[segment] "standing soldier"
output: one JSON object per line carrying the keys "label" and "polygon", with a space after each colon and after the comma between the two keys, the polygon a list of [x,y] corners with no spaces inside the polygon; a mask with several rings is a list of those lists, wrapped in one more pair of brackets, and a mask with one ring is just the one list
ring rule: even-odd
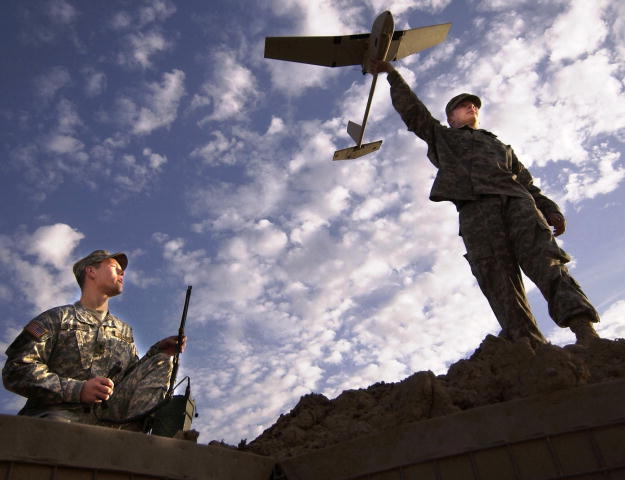
{"label": "standing soldier", "polygon": [[546,342],[530,309],[522,280],[521,270],[536,284],[547,301],[550,315],[560,327],[569,327],[576,335],[577,343],[587,345],[598,337],[592,325],[600,317],[565,266],[570,259],[553,238],[565,232],[565,220],[557,205],[541,193],[539,188],[533,185],[532,176],[516,157],[511,147],[502,143],[490,132],[479,128],[480,99],[475,95],[464,93],[452,98],[445,108],[450,129],[434,118],[389,62],[376,62],[372,73],[386,72],[393,105],[409,129],[428,144],[428,159],[439,169],[429,195],[432,201],[452,201],[459,212],[460,232],[467,251],[466,258],[502,329],[501,336],[513,340],[527,336],[533,344]]}
{"label": "standing soldier", "polygon": [[[143,415],[155,407],[165,396],[172,367],[172,356],[178,351],[178,336],[168,337],[153,345],[142,359],[138,358],[131,327],[108,311],[108,299],[122,293],[128,259],[124,253],[112,254],[104,250],[96,250],[73,265],[73,271],[81,290],[81,299],[75,303],[50,309],[31,320],[7,350],[7,359],[2,373],[4,384],[7,389],[27,398],[27,402],[18,414],[64,421],[106,425],[128,422],[127,428],[141,428]],[[180,348],[184,350],[185,339]]]}

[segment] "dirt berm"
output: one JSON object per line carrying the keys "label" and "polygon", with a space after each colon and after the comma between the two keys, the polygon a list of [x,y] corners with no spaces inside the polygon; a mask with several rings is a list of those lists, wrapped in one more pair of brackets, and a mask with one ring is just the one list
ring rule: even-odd
{"label": "dirt berm", "polygon": [[321,394],[312,393],[302,397],[298,403],[289,413],[281,415],[275,424],[247,445],[240,445],[239,449],[280,459],[296,456],[361,436],[386,430],[404,424],[447,415],[473,408],[590,384],[625,378],[625,340],[598,340],[588,347],[573,345],[560,347],[549,344],[534,348],[525,340],[513,342],[488,335],[471,357],[451,365],[447,374],[436,376],[430,371],[418,372],[397,383],[377,383],[365,389],[345,391],[332,401]]}

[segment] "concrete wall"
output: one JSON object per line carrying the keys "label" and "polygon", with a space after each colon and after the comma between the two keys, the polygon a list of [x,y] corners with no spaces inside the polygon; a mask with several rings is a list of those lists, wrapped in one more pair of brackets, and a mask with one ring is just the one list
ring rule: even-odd
{"label": "concrete wall", "polygon": [[281,469],[287,480],[541,480],[565,479],[590,480],[625,480],[625,381],[618,381],[579,388],[470,410],[453,415],[407,425],[382,433],[357,439],[353,441],[280,462]]}
{"label": "concrete wall", "polygon": [[91,426],[60,423],[24,417],[0,415],[0,480],[142,480],[165,479],[258,480],[544,480],[566,479],[587,480],[625,480],[625,381],[594,385],[470,410],[453,415],[407,425],[283,461],[274,469],[276,460],[220,447],[195,445],[191,442]]}
{"label": "concrete wall", "polygon": [[86,425],[70,424],[25,417],[0,415],[0,480],[114,480],[199,479],[222,480],[269,480],[275,463],[273,459],[214,446],[200,446],[192,442]]}

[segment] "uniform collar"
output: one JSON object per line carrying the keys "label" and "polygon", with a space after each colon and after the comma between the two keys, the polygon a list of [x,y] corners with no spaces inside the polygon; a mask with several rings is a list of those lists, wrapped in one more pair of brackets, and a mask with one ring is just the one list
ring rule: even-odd
{"label": "uniform collar", "polygon": [[480,132],[496,138],[498,136],[497,135],[487,130],[483,129],[474,129],[468,126],[469,125],[465,125],[461,127],[460,128],[460,129],[467,130],[473,132]]}
{"label": "uniform collar", "polygon": [[93,325],[99,326],[105,324],[110,323],[111,314],[107,311],[102,320],[90,309],[84,306],[77,300],[74,305],[78,319],[83,322],[88,324]]}

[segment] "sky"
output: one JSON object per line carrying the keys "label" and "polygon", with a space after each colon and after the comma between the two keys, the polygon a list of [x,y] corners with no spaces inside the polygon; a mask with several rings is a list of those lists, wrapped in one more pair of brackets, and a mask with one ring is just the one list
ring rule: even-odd
{"label": "sky", "polygon": [[[157,340],[177,333],[187,284],[194,286],[185,330],[189,340],[178,378],[189,375],[199,414],[192,427],[201,432],[199,442],[252,440],[296,405],[301,396],[315,391],[333,399],[344,390],[363,388],[377,382],[396,382],[420,370],[444,375],[450,364],[471,355],[487,334],[498,334],[498,325],[469,270],[453,204],[427,200],[435,170],[427,159],[425,145],[406,128],[391,105],[387,80],[380,76],[364,141],[385,140],[379,152],[352,161],[332,162],[333,151],[353,145],[346,132],[347,121],[361,121],[372,76],[361,74],[360,67],[327,68],[263,59],[264,37],[286,35],[338,35],[368,32],[378,12],[391,10],[398,29],[453,22],[446,42],[395,64],[434,116],[444,122],[444,106],[451,97],[466,90],[482,97],[481,125],[511,146],[545,193],[561,206],[569,225],[559,242],[573,258],[569,269],[603,317],[597,331],[606,338],[625,338],[625,224],[622,211],[625,200],[625,3],[615,0],[373,0],[149,1],[5,0],[0,7],[0,152],[3,170],[0,179],[0,354],[31,318],[49,308],[77,301],[80,292],[70,270],[76,260],[99,248],[129,255],[125,292],[110,302],[110,311],[131,324],[142,355]],[[569,330],[556,328],[537,289],[527,281],[529,297],[543,333],[556,345],[575,341]],[[25,399],[1,390],[0,413],[17,413]]]}

